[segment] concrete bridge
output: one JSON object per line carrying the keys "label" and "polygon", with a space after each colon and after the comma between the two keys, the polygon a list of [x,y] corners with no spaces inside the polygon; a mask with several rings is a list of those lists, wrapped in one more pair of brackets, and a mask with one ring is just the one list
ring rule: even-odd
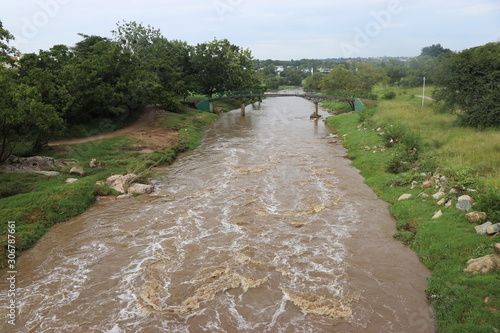
{"label": "concrete bridge", "polygon": [[196,106],[198,109],[206,111],[214,112],[214,101],[232,99],[240,101],[241,107],[241,115],[245,117],[245,107],[247,102],[256,100],[261,102],[262,98],[275,97],[302,97],[314,103],[314,111],[310,118],[318,118],[322,117],[318,113],[319,107],[319,103],[328,99],[334,99],[348,102],[354,109],[357,99],[348,97],[341,97],[337,96],[316,94],[303,92],[303,93],[292,92],[290,93],[276,93],[260,91],[244,91],[242,92],[228,92],[212,98],[201,101]]}

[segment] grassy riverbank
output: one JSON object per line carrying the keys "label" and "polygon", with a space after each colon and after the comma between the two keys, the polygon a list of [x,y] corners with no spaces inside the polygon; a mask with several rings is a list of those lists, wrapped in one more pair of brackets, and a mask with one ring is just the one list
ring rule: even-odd
{"label": "grassy riverbank", "polygon": [[[7,221],[16,221],[16,253],[29,248],[54,224],[65,221],[84,212],[96,199],[98,195],[119,194],[106,187],[96,185],[96,181],[105,179],[112,174],[136,173],[145,181],[154,174],[153,166],[171,164],[179,153],[196,148],[200,143],[205,126],[211,124],[219,117],[214,114],[190,109],[183,113],[164,112],[158,122],[160,127],[178,131],[169,148],[144,154],[133,147],[141,144],[140,140],[121,136],[79,144],[51,147],[41,154],[59,159],[74,159],[79,161],[75,164],[56,170],[62,174],[52,177],[31,173],[0,173],[0,210],[3,222],[0,226],[0,244],[1,268],[5,267],[7,256]],[[86,174],[82,176],[69,173],[72,166],[82,166]],[[101,163],[101,167],[89,168],[89,161],[94,158]],[[65,180],[70,177],[79,179],[76,183],[66,185]]]}
{"label": "grassy riverbank", "polygon": [[[476,200],[472,210],[486,212],[491,223],[500,223],[500,132],[493,130],[484,131],[455,127],[453,114],[436,114],[431,102],[427,101],[423,107],[419,98],[414,97],[412,92],[398,90],[396,99],[384,101],[362,114],[344,114],[327,118],[327,124],[336,128],[345,146],[349,151],[348,156],[380,198],[390,203],[390,210],[397,220],[398,232],[395,236],[413,249],[422,261],[432,272],[427,290],[428,298],[434,309],[439,332],[498,332],[500,328],[500,276],[498,272],[481,275],[463,272],[468,260],[493,253],[493,244],[500,241],[500,237],[477,234],[472,223],[465,218],[465,213],[453,207],[447,208],[438,205],[432,195],[438,192],[438,188],[421,189],[422,182],[438,175],[448,181],[440,186],[458,189],[458,193],[446,193],[446,200],[454,199],[463,194],[468,194]],[[408,200],[398,201],[399,196],[406,193],[414,195]],[[444,214],[433,220],[433,215],[440,210]]]}

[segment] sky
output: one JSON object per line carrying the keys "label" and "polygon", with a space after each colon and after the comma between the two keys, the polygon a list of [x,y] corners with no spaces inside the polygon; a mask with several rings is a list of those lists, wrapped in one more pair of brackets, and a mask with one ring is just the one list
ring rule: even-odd
{"label": "sky", "polygon": [[117,23],[134,21],[160,30],[163,36],[170,40],[181,40],[193,45],[217,39],[228,39],[231,43],[250,50],[255,59],[291,60],[354,57],[411,57],[419,55],[423,47],[438,44],[455,52],[492,42],[500,41],[500,0],[308,0],[304,1],[264,0],[55,0],[22,0],[18,1],[5,1],[0,7],[0,21],[17,39],[10,43],[24,53],[46,50],[57,44],[72,46],[82,39],[78,33],[111,37]]}

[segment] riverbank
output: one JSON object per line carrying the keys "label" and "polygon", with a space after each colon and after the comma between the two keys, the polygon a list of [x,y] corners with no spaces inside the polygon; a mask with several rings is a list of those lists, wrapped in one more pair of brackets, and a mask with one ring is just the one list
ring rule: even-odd
{"label": "riverbank", "polygon": [[[344,114],[327,118],[326,123],[337,129],[340,142],[349,150],[348,156],[380,198],[390,203],[390,212],[397,220],[398,233],[393,236],[412,248],[432,273],[428,281],[427,297],[434,309],[438,332],[497,332],[500,328],[500,299],[498,271],[484,274],[474,274],[464,271],[469,259],[494,254],[493,244],[500,242],[499,235],[486,235],[477,233],[475,227],[486,220],[470,223],[466,217],[466,211],[455,208],[458,197],[467,193],[475,202],[469,211],[486,212],[488,221],[499,223],[499,208],[498,149],[495,153],[498,131],[478,131],[454,127],[453,115],[435,114],[430,104],[422,108],[414,96],[406,95],[395,101],[384,101],[376,108],[370,109],[364,114]],[[401,196],[405,194],[410,198],[404,201]],[[452,205],[445,209],[444,202]],[[471,144],[480,140],[483,144]],[[460,136],[460,141],[451,139]]]}
{"label": "riverbank", "polygon": [[[95,184],[114,174],[134,173],[139,176],[137,181],[146,182],[155,174],[155,167],[172,163],[180,153],[196,148],[201,141],[204,129],[218,119],[218,115],[187,108],[185,113],[175,113],[163,111],[146,112],[143,121],[139,120],[136,124],[114,133],[106,133],[97,137],[56,142],[40,154],[60,160],[67,160],[76,162],[62,167],[49,169],[59,174],[51,176],[35,173],[0,173],[0,214],[4,220],[0,227],[0,268],[6,268],[8,250],[7,221],[14,221],[16,226],[15,243],[16,256],[33,246],[48,230],[54,224],[66,221],[86,211],[96,200],[98,196],[115,196],[120,194],[107,187]],[[230,103],[217,105],[224,112],[235,108]],[[84,170],[82,175],[69,172],[74,167],[80,167]],[[97,160],[98,167],[90,167],[89,162],[93,159]],[[73,183],[65,183],[68,178],[78,179]],[[155,118],[150,116],[155,113]]]}

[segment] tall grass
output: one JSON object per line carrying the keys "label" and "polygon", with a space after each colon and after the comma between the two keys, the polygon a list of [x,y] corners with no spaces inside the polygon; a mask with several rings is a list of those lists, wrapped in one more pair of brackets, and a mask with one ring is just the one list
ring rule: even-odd
{"label": "tall grass", "polygon": [[[424,106],[414,102],[420,100],[411,94],[419,89],[405,90],[398,88],[390,88],[394,91],[398,91],[396,100],[381,101],[378,108],[378,112],[373,116],[373,120],[379,127],[386,127],[392,124],[402,124],[411,131],[419,135],[425,147],[428,158],[433,160],[434,164],[448,169],[455,172],[467,167],[476,170],[479,177],[483,178],[483,185],[500,189],[500,131],[494,129],[484,130],[456,126],[456,115],[435,112],[435,102],[425,101]],[[427,90],[432,92],[432,86]]]}

